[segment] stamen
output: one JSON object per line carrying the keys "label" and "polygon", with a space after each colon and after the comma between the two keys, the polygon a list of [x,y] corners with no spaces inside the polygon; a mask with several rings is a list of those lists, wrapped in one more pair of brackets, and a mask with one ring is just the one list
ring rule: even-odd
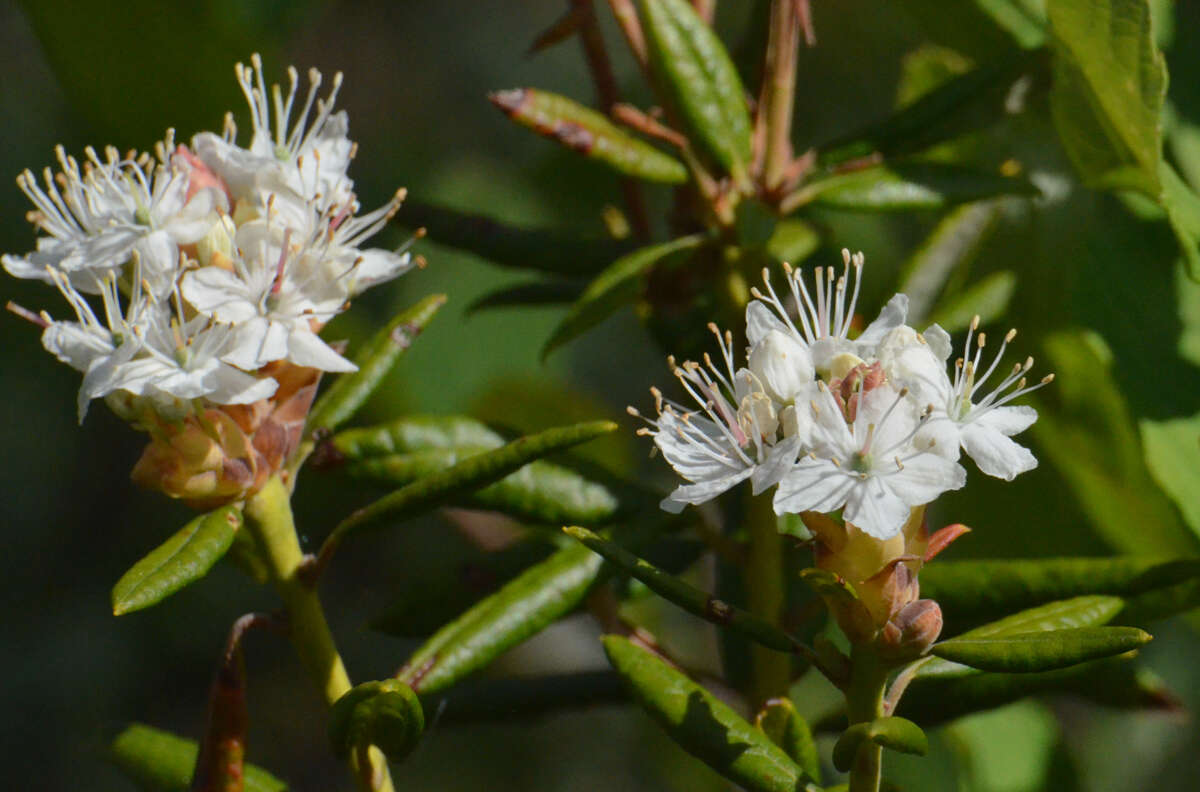
{"label": "stamen", "polygon": [[12,301],[8,301],[6,305],[6,309],[15,315],[44,329],[50,327],[51,321],[46,317],[40,316]]}

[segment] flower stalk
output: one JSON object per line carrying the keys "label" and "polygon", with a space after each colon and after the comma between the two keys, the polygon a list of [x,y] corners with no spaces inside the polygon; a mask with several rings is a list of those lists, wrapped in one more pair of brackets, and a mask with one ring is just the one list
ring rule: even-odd
{"label": "flower stalk", "polygon": [[[301,574],[305,557],[300,548],[290,503],[290,492],[277,475],[245,503],[246,528],[251,531],[270,572],[271,581],[284,603],[289,621],[291,641],[304,667],[330,707],[351,688],[349,676],[335,644],[316,590],[305,583]],[[394,792],[384,754],[373,746],[366,753],[354,753],[350,758],[351,770],[361,790],[372,792]]]}
{"label": "flower stalk", "polygon": [[[884,714],[884,696],[890,667],[869,643],[856,644],[851,653],[851,679],[845,690],[849,725],[873,721]],[[881,783],[882,747],[873,741],[864,740],[859,748],[850,771],[849,792],[878,792]]]}
{"label": "flower stalk", "polygon": [[[777,522],[769,498],[749,495],[746,504],[746,522],[749,538],[744,577],[749,608],[754,613],[774,626],[779,626],[785,599],[783,560],[783,538],[777,529]],[[771,698],[785,694],[791,680],[791,656],[757,644],[752,644],[750,696],[754,707],[758,708]]]}
{"label": "flower stalk", "polygon": [[769,193],[780,189],[792,157],[791,131],[794,103],[800,22],[796,0],[772,0],[763,82],[758,109],[757,125],[762,132],[763,156],[762,184]]}

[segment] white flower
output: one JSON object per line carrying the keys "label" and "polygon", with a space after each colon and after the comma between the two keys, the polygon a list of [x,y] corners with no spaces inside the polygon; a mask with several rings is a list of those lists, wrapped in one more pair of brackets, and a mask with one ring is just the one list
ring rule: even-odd
{"label": "white flower", "polygon": [[[756,288],[752,291],[756,298],[747,305],[747,339],[752,346],[757,344],[772,331],[783,333],[809,349],[813,365],[818,373],[828,376],[839,356],[849,355],[861,359],[873,357],[875,347],[889,331],[904,324],[907,312],[907,295],[895,294],[884,307],[878,318],[852,341],[849,336],[860,287],[864,256],[860,253],[852,255],[843,248],[844,272],[836,279],[834,269],[817,267],[815,271],[815,288],[811,294],[802,276],[803,272],[785,265],[788,283],[796,307],[797,321],[793,321],[787,308],[777,295],[770,282],[768,268],[763,271],[766,295]],[[852,293],[848,281],[852,276],[854,281]]]}
{"label": "white flower", "polygon": [[773,503],[777,514],[817,511],[827,513],[842,509],[844,518],[874,538],[887,539],[899,533],[913,507],[928,503],[946,490],[959,489],[965,482],[965,471],[959,464],[918,448],[912,442],[923,421],[908,393],[885,383],[861,394],[853,422],[847,423],[842,409],[824,382],[809,407],[813,422],[811,446],[781,479]]}
{"label": "white flower", "polygon": [[[689,361],[680,366],[669,360],[680,383],[700,408],[700,413],[664,399],[656,387],[652,389],[659,418],[643,418],[651,425],[638,433],[653,436],[658,449],[673,468],[691,484],[678,486],[661,504],[663,509],[677,514],[687,504],[701,504],[749,478],[756,494],[774,485],[797,455],[802,439],[798,433],[791,406],[780,410],[753,372],[745,368],[734,371],[731,334],[722,335],[713,324],[709,326],[718,339],[726,371],[719,370],[706,353],[704,366]],[[636,417],[644,417],[632,406],[628,411]]]}
{"label": "white flower", "polygon": [[99,293],[107,274],[124,266],[134,256],[140,259],[142,276],[153,292],[161,295],[170,292],[178,265],[178,246],[198,241],[216,220],[215,210],[223,205],[223,197],[216,190],[204,189],[189,194],[189,169],[185,161],[166,155],[173,141],[170,134],[158,148],[159,158],[122,159],[114,148],[109,148],[103,161],[89,146],[83,169],[58,146],[56,150],[61,167],[61,188],[48,168],[44,173],[44,190],[28,170],[18,176],[18,184],[35,206],[35,223],[50,236],[39,238],[36,251],[23,257],[3,255],[3,265],[13,276],[53,281],[47,269],[67,274],[74,287],[88,293]]}
{"label": "white flower", "polygon": [[984,385],[998,369],[1005,350],[1016,334],[1015,330],[1009,331],[986,371],[979,372],[981,358],[986,342],[986,334],[978,333],[973,356],[971,347],[979,322],[977,315],[972,321],[965,343],[963,357],[956,361],[953,382],[945,371],[950,349],[949,336],[936,324],[925,332],[926,344],[896,348],[888,365],[895,370],[895,376],[915,389],[921,402],[933,405],[930,420],[918,435],[916,442],[930,444],[936,453],[957,459],[960,446],[985,474],[1011,481],[1018,474],[1036,468],[1037,460],[1029,450],[1009,438],[1036,422],[1037,412],[1030,406],[1010,406],[1009,402],[1052,381],[1052,373],[1030,387],[1026,385],[1026,375],[1033,365],[1032,357],[1014,365],[994,388],[981,397],[976,397]]}

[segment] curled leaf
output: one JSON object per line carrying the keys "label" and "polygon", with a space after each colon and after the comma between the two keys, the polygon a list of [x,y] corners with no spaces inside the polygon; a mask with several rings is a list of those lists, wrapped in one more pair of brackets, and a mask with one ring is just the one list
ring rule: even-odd
{"label": "curled leaf", "polygon": [[391,761],[398,761],[409,754],[418,742],[424,729],[424,713],[418,697],[408,685],[396,678],[359,684],[343,695],[332,707],[328,731],[335,754],[343,759],[353,751],[372,745],[378,746]]}
{"label": "curled leaf", "polygon": [[865,743],[869,742],[889,749],[911,754],[924,755],[928,752],[928,739],[922,730],[913,722],[901,717],[883,717],[867,722],[852,725],[843,733],[835,745],[832,758],[835,768],[844,772],[850,769],[860,747]]}

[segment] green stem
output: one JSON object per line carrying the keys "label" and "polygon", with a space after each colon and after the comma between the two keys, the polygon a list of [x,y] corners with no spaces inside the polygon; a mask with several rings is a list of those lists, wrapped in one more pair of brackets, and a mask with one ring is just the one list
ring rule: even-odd
{"label": "green stem", "polygon": [[[851,678],[846,690],[848,720],[850,725],[872,721],[884,715],[884,697],[890,666],[883,662],[873,648],[867,645],[858,645],[851,651]],[[864,741],[859,748],[853,765],[850,771],[849,792],[879,792],[881,781],[882,747],[872,741]]]}
{"label": "green stem", "polygon": [[773,0],[770,13],[770,21],[762,90],[759,107],[759,123],[764,125],[765,149],[763,171],[763,183],[769,192],[779,189],[792,156],[791,133],[796,80],[797,54],[800,27],[795,0]]}
{"label": "green stem", "polygon": [[[299,573],[305,561],[295,528],[288,489],[276,475],[259,492],[247,501],[244,511],[247,529],[252,531],[270,571],[272,582],[284,603],[289,619],[291,641],[302,663],[330,706],[351,688],[350,679],[335,644],[316,591],[302,581]],[[394,792],[384,754],[372,745],[366,756],[353,755],[350,762],[352,772],[361,789],[371,792]]]}
{"label": "green stem", "polygon": [[[744,571],[749,610],[773,626],[779,626],[785,599],[782,557],[783,543],[769,496],[748,496],[746,518],[749,536],[749,544]],[[751,675],[750,696],[754,707],[758,708],[771,698],[785,694],[791,682],[791,656],[754,643],[751,648]]]}

